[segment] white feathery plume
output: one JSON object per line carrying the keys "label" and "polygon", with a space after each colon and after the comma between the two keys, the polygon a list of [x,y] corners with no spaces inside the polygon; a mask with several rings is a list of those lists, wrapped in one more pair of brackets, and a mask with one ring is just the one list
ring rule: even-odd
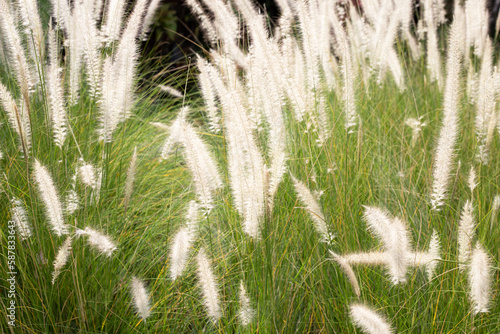
{"label": "white feathery plume", "polygon": [[406,275],[408,264],[407,257],[410,252],[410,245],[407,228],[403,221],[398,218],[393,218],[390,230],[391,243],[387,245],[389,254],[390,254],[389,271],[391,275],[393,283],[396,284],[406,281]]}
{"label": "white feathery plume", "polygon": [[404,31],[409,31],[413,16],[413,6],[414,0],[402,0],[399,5],[400,9],[399,13],[401,16],[401,30]]}
{"label": "white feathery plume", "polygon": [[345,262],[350,265],[375,265],[373,266],[382,265],[387,265],[389,261],[388,258],[388,253],[384,251],[384,252],[377,251],[368,252],[352,253],[342,255]]}
{"label": "white feathery plume", "polygon": [[460,91],[460,77],[462,50],[463,23],[456,18],[452,24],[448,48],[448,53],[446,66],[447,72],[443,106],[443,119],[434,160],[433,182],[431,200],[432,208],[437,211],[444,203],[446,195],[451,171],[458,132],[458,119]]}
{"label": "white feathery plume", "polygon": [[112,142],[112,134],[116,129],[119,123],[127,119],[131,116],[131,112],[135,99],[134,95],[137,64],[139,55],[137,38],[141,27],[142,20],[142,16],[146,8],[146,0],[138,0],[135,5],[134,9],[128,19],[126,27],[119,42],[116,53],[113,57],[106,58],[103,63],[103,72],[101,85],[100,110],[101,115],[100,118],[101,126],[98,131],[100,138],[106,142]]}
{"label": "white feathery plume", "polygon": [[181,276],[186,266],[189,254],[197,233],[198,211],[198,204],[194,201],[190,201],[187,217],[187,226],[180,229],[176,234],[173,240],[170,251],[171,251],[170,256],[171,261],[170,268],[170,276],[173,281],[178,277]]}
{"label": "white feathery plume", "polygon": [[108,257],[110,257],[117,248],[114,242],[110,238],[110,237],[90,228],[91,227],[86,227],[84,230],[78,229],[75,233],[76,236],[86,235],[88,244],[92,247],[96,248],[100,252]]}
{"label": "white feathery plume", "polygon": [[78,169],[78,174],[82,183],[86,186],[93,188],[97,187],[96,186],[96,172],[95,168],[92,164],[83,162],[83,163]]}
{"label": "white feathery plume", "polygon": [[319,59],[318,34],[317,27],[311,14],[312,5],[308,6],[309,1],[301,0],[296,2],[296,13],[298,17],[303,40],[302,46],[305,59],[307,82],[310,87],[318,87],[314,84],[319,83],[320,76],[319,71]]}
{"label": "white feathery plume", "polygon": [[209,127],[212,131],[216,133],[220,132],[220,118],[217,114],[216,98],[216,94],[212,83],[207,72],[206,65],[207,61],[198,55],[197,56],[197,63],[199,71],[198,81],[200,85],[200,89],[207,109],[207,115],[209,119]]}
{"label": "white feathery plume", "polygon": [[489,132],[493,132],[496,115],[496,96],[495,75],[492,68],[493,64],[492,55],[493,51],[492,43],[489,37],[486,41],[479,78],[477,96],[475,125],[478,144],[478,150],[477,157],[483,165],[487,165],[489,161],[489,146],[491,139],[493,133],[489,134]]}
{"label": "white feathery plume", "polygon": [[197,256],[198,271],[197,271],[199,283],[202,291],[203,299],[203,303],[206,308],[208,314],[212,319],[213,321],[217,321],[221,316],[221,310],[219,300],[219,289],[214,276],[211,266],[210,261],[207,256],[204,248],[201,248]]}
{"label": "white feathery plume", "polygon": [[118,40],[122,27],[122,21],[124,17],[125,8],[126,2],[125,0],[108,0],[106,8],[104,22],[105,22],[101,29],[101,33],[105,38],[106,42],[112,42]]}
{"label": "white feathery plume", "polygon": [[207,66],[210,78],[213,83],[221,102],[224,119],[225,134],[228,151],[228,159],[230,184],[236,209],[244,217],[243,229],[249,236],[256,239],[260,237],[259,225],[264,212],[264,208],[266,201],[266,194],[268,189],[266,182],[268,173],[260,151],[257,145],[252,124],[246,112],[245,99],[242,85],[238,78],[235,62],[222,55],[218,60],[219,66],[222,71],[227,84],[213,66]]}
{"label": "white feathery plume", "polygon": [[133,187],[135,180],[136,169],[137,157],[137,147],[135,147],[134,150],[127,172],[127,175],[125,185],[125,192],[124,205],[126,211],[126,207],[127,208],[132,195]]}
{"label": "white feathery plume", "polygon": [[357,78],[357,69],[352,57],[351,50],[346,34],[337,17],[336,13],[331,13],[331,22],[335,32],[336,40],[337,38],[338,53],[342,60],[341,71],[344,83],[343,88],[343,93],[344,109],[346,121],[345,127],[347,131],[351,131],[350,128],[355,126],[359,116],[356,109],[355,90],[355,85]]}
{"label": "white feathery plume", "polygon": [[[78,13],[74,11],[69,15],[69,20],[66,24],[66,30],[68,37],[67,41],[69,53],[69,101],[71,105],[75,105],[78,101],[81,75],[83,62],[84,46],[80,38],[81,34],[83,34],[80,23],[77,17]],[[54,0],[62,3],[66,0]],[[60,7],[63,8],[66,4]]]}
{"label": "white feathery plume", "polygon": [[72,237],[68,236],[62,246],[60,247],[56,256],[56,258],[53,263],[54,265],[54,270],[52,274],[52,285],[54,285],[55,281],[61,272],[62,268],[64,267],[68,260],[70,255],[71,245],[72,241]]}
{"label": "white feathery plume", "polygon": [[[220,45],[224,53],[230,55],[232,59],[238,62],[243,57],[242,52],[238,45],[238,41],[240,34],[239,20],[237,16],[234,12],[229,3],[226,3],[221,0],[203,0],[204,3],[214,16],[213,24],[215,29],[217,38],[222,42]],[[189,4],[192,1],[188,1]]]}
{"label": "white feathery plume", "polygon": [[190,250],[191,245],[193,241],[193,237],[188,228],[186,227],[181,227],[178,231],[174,237],[171,247],[171,251],[170,256],[171,260],[170,271],[170,276],[173,281],[178,277],[181,276],[186,266]]}
{"label": "white feathery plume", "polygon": [[438,46],[437,27],[436,16],[435,9],[436,11],[435,5],[433,0],[426,0],[424,3],[424,20],[423,20],[426,32],[427,40],[427,66],[429,70],[432,81],[437,81],[439,87],[441,88],[443,84],[443,77],[441,69],[441,61],[440,52]]}
{"label": "white feathery plume", "polygon": [[380,81],[384,75],[387,67],[390,71],[393,78],[400,91],[404,91],[405,87],[403,71],[399,58],[394,48],[394,45],[400,22],[399,8],[395,8],[395,14],[390,16],[389,23],[386,28],[384,39],[380,40],[379,52],[378,53],[379,58],[377,59],[380,67],[379,72],[379,79]]}
{"label": "white feathery plume", "polygon": [[255,312],[252,307],[250,298],[249,298],[242,280],[240,283],[240,291],[239,296],[240,310],[238,314],[239,320],[242,325],[245,326],[249,325],[252,322],[254,315]]}
{"label": "white feathery plume", "polygon": [[193,13],[198,19],[200,22],[200,26],[202,30],[206,36],[207,40],[213,45],[217,39],[217,33],[215,28],[211,20],[205,12],[197,0],[185,0],[186,3],[190,8]]}
{"label": "white feathery plume", "polygon": [[186,224],[188,228],[190,233],[195,236],[196,236],[198,232],[198,227],[199,215],[200,207],[199,205],[196,201],[192,200],[189,203],[189,204],[186,216]]}
{"label": "white feathery plume", "polygon": [[64,28],[67,32],[70,28],[71,14],[70,7],[68,1],[69,0],[50,0],[50,1],[52,5],[52,13],[53,17],[55,17],[57,24]]}
{"label": "white feathery plume", "polygon": [[26,239],[32,235],[31,227],[29,222],[27,213],[21,201],[17,198],[13,198],[11,204],[12,204],[11,211],[12,219],[14,220],[17,230],[19,234],[19,239],[22,241]]}
{"label": "white feathery plume", "polygon": [[384,210],[374,207],[364,206],[365,210],[364,217],[365,220],[368,224],[368,229],[372,232],[376,234],[386,245],[390,244],[389,235],[389,230],[392,224],[390,215]]}
{"label": "white feathery plume", "polygon": [[392,218],[383,210],[373,207],[365,206],[365,212],[364,217],[368,224],[368,228],[377,236],[381,239],[389,256],[388,268],[394,284],[406,281],[406,272],[408,264],[407,257],[410,252],[410,243],[407,230],[405,224],[399,218]]}
{"label": "white feathery plume", "polygon": [[429,246],[429,256],[431,260],[430,262],[426,264],[426,268],[428,280],[430,281],[435,275],[436,269],[441,259],[441,246],[439,238],[439,236],[436,231],[434,229]]}
{"label": "white feathery plume", "polygon": [[478,185],[476,172],[473,166],[472,165],[469,173],[468,182],[469,189],[470,189],[472,193],[477,186]]}
{"label": "white feathery plume", "polygon": [[102,183],[103,171],[102,167],[97,170],[97,178],[96,185],[92,192],[91,197],[91,204],[93,204],[99,202]]}
{"label": "white feathery plume", "polygon": [[324,215],[318,202],[317,199],[306,186],[306,185],[292,176],[293,183],[297,194],[300,199],[306,206],[307,211],[308,211],[317,231],[321,236],[321,241],[326,242],[329,238],[328,233],[328,229],[326,224]]}
{"label": "white feathery plume", "polygon": [[477,102],[479,91],[479,73],[475,71],[475,69],[472,62],[469,61],[469,65],[467,70],[466,85],[466,91],[468,99],[469,100],[471,104],[476,104]]}
{"label": "white feathery plume", "polygon": [[491,290],[492,281],[491,266],[491,260],[481,245],[477,243],[471,257],[469,280],[470,294],[473,304],[475,314],[488,312],[491,298],[492,297]]}
{"label": "white feathery plume", "polygon": [[459,223],[458,230],[458,254],[459,266],[461,270],[464,270],[469,260],[472,247],[472,243],[474,236],[475,224],[472,201],[467,200],[463,208]]}
{"label": "white feathery plume", "polygon": [[[330,55],[329,35],[325,38],[325,33],[329,31],[330,27],[328,23],[326,10],[320,10],[313,1],[301,0],[297,2],[296,11],[302,34],[303,41],[301,45],[304,62],[297,65],[305,67],[304,77],[306,85],[306,95],[305,99],[309,102],[306,105],[310,122],[318,133],[319,139],[316,145],[321,146],[330,135],[327,122],[326,105],[325,97],[323,93],[325,86],[322,81],[321,66],[329,61],[324,58],[333,59]],[[324,15],[319,16],[319,11],[324,12]],[[325,40],[328,40],[328,45],[325,47]]]}
{"label": "white feathery plume", "polygon": [[166,132],[170,130],[170,127],[168,125],[158,122],[150,122],[151,125],[155,127],[159,130],[164,131]]}
{"label": "white feathery plume", "polygon": [[141,35],[143,40],[146,40],[148,34],[150,30],[153,23],[154,16],[160,4],[161,0],[152,0],[149,5],[146,14],[144,18],[142,30]]}
{"label": "white feathery plume", "polygon": [[410,118],[406,119],[405,124],[405,125],[409,126],[412,130],[412,134],[411,147],[415,147],[423,127],[427,125],[426,123],[421,121],[421,120],[423,116],[422,116],[417,119],[415,118]]}
{"label": "white feathery plume", "polygon": [[493,199],[491,213],[492,211],[491,218],[491,222],[490,226],[493,227],[495,223],[496,224],[500,207],[500,195],[496,195]]}
{"label": "white feathery plume", "polygon": [[333,260],[339,264],[339,265],[343,270],[347,276],[352,286],[357,297],[360,297],[360,293],[361,295],[359,284],[354,272],[352,268],[346,260],[341,256],[337,254],[330,250],[329,249],[330,254],[333,258]]}
{"label": "white feathery plume", "polygon": [[363,330],[366,334],[389,334],[394,333],[392,328],[382,316],[368,307],[364,305],[360,304],[351,304],[350,309],[350,316],[355,325]]}
{"label": "white feathery plume", "polygon": [[468,48],[472,46],[474,47],[474,54],[482,58],[485,43],[487,38],[488,30],[487,21],[488,23],[488,13],[486,7],[486,1],[466,0],[465,3],[465,11],[466,29],[465,33],[466,41],[466,47]]}
{"label": "white feathery plume", "polygon": [[93,13],[94,20],[98,21],[101,19],[101,15],[103,10],[103,4],[104,0],[94,0]]}
{"label": "white feathery plume", "polygon": [[35,180],[37,184],[40,195],[45,205],[46,214],[52,229],[58,237],[68,233],[68,227],[64,222],[62,206],[58,193],[54,185],[54,183],[46,167],[42,166],[39,161],[35,159],[34,170]]}
{"label": "white feathery plume", "polygon": [[49,45],[50,65],[46,72],[47,80],[47,87],[49,98],[50,113],[54,135],[54,140],[57,146],[62,147],[66,136],[67,128],[67,114],[64,99],[64,90],[60,75],[61,69],[59,65],[57,54],[57,47],[55,33],[53,29],[49,29]]}
{"label": "white feathery plume", "polygon": [[[372,251],[368,252],[351,253],[342,255],[342,257],[347,264],[352,266],[355,265],[380,266],[387,266],[391,265],[391,254],[387,251]],[[429,266],[435,262],[440,260],[439,249],[435,248],[433,249],[429,249],[429,252],[406,252],[406,264],[410,267],[416,267],[425,266],[429,274]],[[431,247],[438,247],[435,244]]]}
{"label": "white feathery plume", "polygon": [[23,95],[24,99],[27,99],[30,91],[33,85],[33,78],[26,58],[25,51],[22,45],[22,41],[17,28],[17,25],[10,7],[6,0],[0,0],[0,23],[2,30],[2,38],[5,42],[6,49],[8,50],[9,58],[10,62],[13,66],[17,81]]}
{"label": "white feathery plume", "polygon": [[181,108],[178,116],[170,126],[171,127],[162,128],[163,124],[159,123],[154,123],[153,125],[158,128],[169,132],[169,136],[162,147],[160,155],[160,160],[167,159],[176,145],[182,143],[183,129],[182,125],[184,121],[184,110],[188,111],[188,108]]}
{"label": "white feathery plume", "polygon": [[37,3],[37,0],[20,0],[16,1],[21,23],[24,28],[27,38],[29,47],[32,52],[32,58],[35,64],[40,63],[44,57],[44,32],[42,26]]}
{"label": "white feathery plume", "polygon": [[131,280],[130,288],[134,304],[137,312],[141,318],[145,321],[150,316],[151,310],[150,303],[149,301],[150,297],[146,289],[144,284],[141,280],[134,276]]}
{"label": "white feathery plume", "polygon": [[[22,149],[28,151],[31,146],[31,132],[29,116],[27,109],[23,107],[20,108],[13,98],[11,94],[7,88],[0,82],[0,102],[9,119],[9,122],[14,130],[16,131],[20,138]],[[29,152],[25,152],[26,154]]]}
{"label": "white feathery plume", "polygon": [[93,8],[88,4],[79,1],[75,1],[73,11],[73,15],[72,19],[78,21],[75,23],[79,26],[80,34],[77,38],[77,41],[83,45],[83,53],[87,74],[87,80],[90,86],[90,92],[92,96],[96,96],[99,92],[102,68],[101,67],[101,53],[100,49],[101,45],[99,34],[93,14]]}
{"label": "white feathery plume", "polygon": [[159,85],[158,87],[163,91],[169,94],[174,97],[179,98],[183,98],[184,96],[184,94],[178,90],[171,86],[167,85]]}
{"label": "white feathery plume", "polygon": [[75,189],[76,188],[77,172],[75,172],[71,178],[71,189],[67,192],[65,200],[65,213],[68,215],[72,215],[73,213],[79,209],[79,198],[77,193]]}
{"label": "white feathery plume", "polygon": [[66,196],[65,207],[65,211],[67,215],[71,215],[79,209],[79,200],[78,195],[74,189],[70,189],[72,190],[69,190]]}
{"label": "white feathery plume", "polygon": [[122,109],[118,98],[122,97],[116,86],[117,86],[116,67],[111,56],[103,60],[103,73],[101,86],[100,117],[100,127],[98,130],[99,137],[106,142],[112,142],[112,133],[116,130],[121,119],[121,113]]}
{"label": "white feathery plume", "polygon": [[193,176],[197,195],[203,207],[207,210],[212,209],[213,195],[214,191],[222,187],[222,181],[219,175],[217,165],[207,145],[198,135],[195,129],[185,118],[189,109],[187,106],[182,108],[177,119],[171,127],[171,131],[170,135],[162,149],[162,159],[167,158],[169,152],[176,143],[181,143],[184,147],[184,153],[189,169]]}
{"label": "white feathery plume", "polygon": [[274,196],[286,170],[286,132],[282,109],[284,105],[282,84],[283,78],[280,61],[281,55],[278,44],[272,41],[266,28],[264,15],[260,14],[248,0],[236,0],[235,2],[247,25],[251,40],[251,47],[248,57],[248,66],[246,70],[246,82],[249,107],[252,120],[257,129],[262,115],[268,123],[268,145],[270,161],[269,175],[270,173],[268,196],[269,206],[272,210]]}
{"label": "white feathery plume", "polygon": [[403,32],[403,36],[406,41],[411,53],[412,59],[416,62],[421,59],[422,52],[417,40],[415,36],[408,30],[404,30]]}

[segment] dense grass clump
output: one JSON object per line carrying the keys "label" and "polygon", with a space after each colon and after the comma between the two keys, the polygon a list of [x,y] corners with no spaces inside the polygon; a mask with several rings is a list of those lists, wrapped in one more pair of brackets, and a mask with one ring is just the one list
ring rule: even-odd
{"label": "dense grass clump", "polygon": [[[279,1],[281,16],[272,30],[265,15],[248,0],[185,1],[198,19],[212,50],[196,57],[196,66],[166,83],[158,80],[164,72],[139,52],[140,41],[146,38],[157,1],[138,0],[128,13],[122,1],[52,1],[49,15],[33,0],[11,4],[0,0],[1,65],[0,70],[0,207],[1,269],[5,277],[1,282],[1,331],[31,333],[196,333],[200,332],[331,333],[491,333],[500,330],[498,263],[500,188],[498,85],[500,77],[494,62],[494,49],[484,30],[477,27],[485,6],[470,2],[455,7],[453,22],[446,22],[441,1],[423,5],[419,40],[412,22],[412,0],[363,7],[363,12],[345,3],[314,0]],[[184,92],[192,78],[197,89],[192,95]],[[15,301],[15,315],[7,308]]]}

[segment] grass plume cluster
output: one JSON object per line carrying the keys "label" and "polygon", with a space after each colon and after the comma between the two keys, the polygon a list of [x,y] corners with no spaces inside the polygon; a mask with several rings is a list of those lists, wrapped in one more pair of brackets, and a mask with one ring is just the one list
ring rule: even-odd
{"label": "grass plume cluster", "polygon": [[[52,0],[45,6],[35,0],[0,2],[0,207],[2,240],[7,240],[7,219],[16,222],[17,328],[1,321],[0,331],[109,333],[192,332],[248,332],[431,333],[491,332],[500,331],[498,264],[500,188],[498,89],[500,85],[496,51],[485,30],[486,7],[483,1],[457,2],[450,23],[446,18],[444,1],[420,1],[421,15],[413,21],[414,1],[364,1],[362,10],[344,1],[306,0],[277,0],[279,15],[272,26],[266,13],[250,0],[185,0],[204,32],[209,49],[195,56],[194,93],[184,91],[185,80],[162,80],[140,71],[150,59],[141,53],[141,43],[148,43],[148,33],[159,1]],[[9,272],[7,243],[2,243],[1,271]],[[0,289],[8,291],[7,281],[3,280]],[[10,300],[2,295],[2,306]]]}

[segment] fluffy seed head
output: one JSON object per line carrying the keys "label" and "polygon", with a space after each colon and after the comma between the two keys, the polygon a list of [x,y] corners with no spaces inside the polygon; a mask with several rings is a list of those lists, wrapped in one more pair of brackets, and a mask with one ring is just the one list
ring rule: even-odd
{"label": "fluffy seed head", "polygon": [[183,98],[184,96],[184,94],[178,90],[171,86],[165,85],[159,85],[158,87],[163,91],[169,94],[174,97],[179,98]]}
{"label": "fluffy seed head", "polygon": [[463,270],[466,268],[466,265],[469,260],[472,247],[472,243],[474,236],[475,222],[473,210],[473,206],[471,201],[467,200],[463,208],[458,228],[458,249],[459,253],[458,256],[460,269]]}
{"label": "fluffy seed head", "polygon": [[148,294],[144,284],[141,280],[134,276],[131,281],[130,289],[135,307],[138,314],[144,321],[149,317],[151,312],[150,309],[150,305],[149,300],[150,298]]}
{"label": "fluffy seed head", "polygon": [[182,227],[177,233],[174,238],[171,248],[171,252],[170,256],[171,260],[170,269],[170,276],[172,280],[174,280],[181,275],[184,270],[187,263],[188,258],[191,246],[193,239],[192,235],[187,227]]}
{"label": "fluffy seed head", "polygon": [[427,276],[429,280],[432,280],[435,274],[437,265],[438,265],[440,260],[441,260],[441,246],[439,238],[439,236],[435,230],[434,229],[431,239],[429,247],[429,252],[430,260],[431,260],[426,266]]}
{"label": "fluffy seed head", "polygon": [[45,205],[47,217],[52,229],[58,237],[68,232],[68,227],[64,222],[62,206],[59,196],[52,179],[46,167],[42,166],[39,161],[35,159],[34,171],[35,179],[41,197]]}
{"label": "fluffy seed head", "polygon": [[125,195],[124,204],[125,208],[127,208],[132,195],[133,187],[135,179],[136,168],[137,158],[137,147],[135,147],[134,150],[127,172],[127,176],[125,184]]}
{"label": "fluffy seed head", "polygon": [[455,19],[451,27],[447,61],[446,65],[447,69],[447,74],[444,94],[443,111],[444,116],[437,145],[437,149],[435,155],[431,203],[434,210],[438,210],[444,203],[448,189],[448,185],[453,162],[455,146],[458,136],[458,119],[460,92],[460,77],[462,54],[463,23],[459,20]]}
{"label": "fluffy seed head", "polygon": [[477,178],[475,170],[473,166],[471,166],[468,179],[468,185],[472,193],[477,186],[478,185]]}
{"label": "fluffy seed head", "polygon": [[325,221],[324,215],[318,202],[314,195],[311,192],[303,183],[292,176],[293,183],[297,194],[300,199],[306,206],[307,211],[308,211],[317,231],[320,235],[323,242],[329,240],[328,230]]}
{"label": "fluffy seed head", "polygon": [[350,316],[355,325],[360,328],[366,333],[371,334],[390,334],[394,332],[391,327],[383,317],[368,307],[364,305],[360,304],[352,304],[350,307]]}
{"label": "fluffy seed head", "polygon": [[95,168],[92,164],[86,163],[84,163],[79,169],[79,173],[80,179],[83,184],[92,188],[95,188],[96,184],[96,173]]}
{"label": "fluffy seed head", "polygon": [[211,265],[204,248],[201,248],[197,256],[197,260],[198,268],[197,272],[199,281],[201,287],[203,298],[203,304],[205,305],[208,315],[211,317],[213,321],[217,321],[221,316],[221,310],[219,302],[219,291],[218,286],[215,280],[215,277],[212,271]]}
{"label": "fluffy seed head", "polygon": [[63,244],[59,249],[53,264],[54,264],[54,271],[52,275],[52,284],[54,284],[56,279],[67,262],[69,258],[71,248],[72,238],[68,237]]}
{"label": "fluffy seed head", "polygon": [[75,234],[78,236],[85,235],[89,238],[87,240],[89,245],[95,248],[100,252],[108,257],[110,257],[117,248],[113,241],[107,236],[102,234],[101,233],[90,228],[88,226],[83,230],[78,229]]}
{"label": "fluffy seed head", "polygon": [[71,215],[76,211],[79,209],[79,200],[78,195],[75,190],[72,189],[67,193],[66,198],[66,202],[65,211],[67,215]]}
{"label": "fluffy seed head", "polygon": [[12,198],[12,205],[11,210],[12,218],[15,222],[16,227],[19,234],[19,238],[21,241],[24,240],[32,235],[31,228],[26,211],[21,201],[16,198]]}
{"label": "fluffy seed head", "polygon": [[480,244],[478,242],[472,254],[469,272],[470,295],[472,300],[475,314],[488,312],[490,301],[492,296],[491,291],[492,278],[491,269],[491,260]]}
{"label": "fluffy seed head", "polygon": [[252,322],[254,315],[255,312],[252,307],[250,299],[247,294],[246,290],[244,286],[243,281],[241,281],[240,284],[240,291],[239,295],[240,309],[238,315],[240,322],[243,326],[247,326],[248,325]]}

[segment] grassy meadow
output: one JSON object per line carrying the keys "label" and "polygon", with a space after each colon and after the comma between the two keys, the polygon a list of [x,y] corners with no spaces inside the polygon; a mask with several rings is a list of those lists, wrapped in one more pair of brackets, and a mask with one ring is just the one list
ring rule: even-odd
{"label": "grassy meadow", "polygon": [[[403,10],[403,3],[375,2],[361,14],[345,3],[315,0],[277,1],[281,15],[272,29],[266,15],[249,0],[186,1],[206,35],[207,51],[189,59],[190,66],[161,77],[163,61],[141,51],[158,1],[135,0],[130,8],[120,10],[120,1],[69,1],[0,0],[0,273],[0,333],[500,333],[499,239],[500,180],[498,91],[500,82],[495,50],[484,30],[473,26],[475,15],[487,15],[466,0],[445,23],[437,1],[424,4],[419,19],[426,32],[421,34]],[[438,180],[444,184],[444,198],[434,202]],[[10,242],[9,221],[16,221],[15,244]],[[357,313],[355,305],[363,305],[377,313]],[[14,318],[8,309],[15,300]],[[443,135],[447,124],[457,125]]]}

